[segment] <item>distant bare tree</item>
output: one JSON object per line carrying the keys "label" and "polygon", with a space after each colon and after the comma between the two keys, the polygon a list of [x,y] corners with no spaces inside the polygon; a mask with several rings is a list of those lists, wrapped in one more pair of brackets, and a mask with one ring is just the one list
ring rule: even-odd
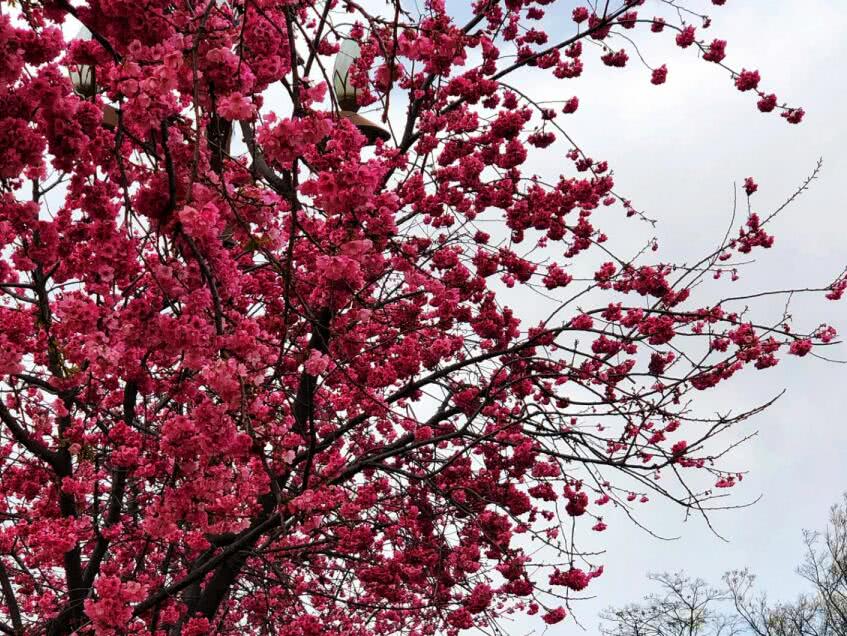
{"label": "distant bare tree", "polygon": [[822,607],[824,619],[833,631],[827,632],[841,636],[847,635],[847,492],[840,503],[831,508],[829,526],[823,534],[814,532],[804,532],[804,539],[807,549],[806,559],[799,569],[800,575],[813,584]]}
{"label": "distant bare tree", "polygon": [[601,633],[609,636],[847,636],[847,492],[839,503],[831,507],[829,523],[825,531],[804,531],[805,558],[796,572],[812,586],[810,591],[787,603],[771,603],[766,594],[756,591],[755,576],[746,569],[731,571],[724,576],[723,588],[713,588],[701,579],[692,579],[683,573],[669,574],[651,574],[647,577],[659,586],[659,592],[646,595],[641,602],[606,610],[601,615]]}
{"label": "distant bare tree", "polygon": [[745,625],[745,633],[757,636],[834,636],[840,633],[829,630],[827,622],[823,618],[821,612],[822,606],[814,595],[801,595],[795,602],[776,604],[771,604],[765,593],[757,593],[754,586],[756,577],[745,569],[727,573],[724,578],[736,612]]}
{"label": "distant bare tree", "polygon": [[601,613],[601,619],[605,622],[601,627],[601,632],[608,636],[731,636],[742,634],[743,623],[738,617],[718,611],[716,607],[732,598],[726,591],[713,588],[700,578],[692,579],[682,573],[649,574],[648,578],[659,586],[659,592],[648,595],[639,603],[631,604],[621,608],[611,608]]}
{"label": "distant bare tree", "polygon": [[738,613],[755,636],[847,636],[847,493],[840,503],[831,507],[829,524],[824,532],[804,531],[805,557],[797,572],[813,586],[811,591],[801,596],[793,603],[770,605],[765,595],[754,593],[754,576],[745,570],[731,572],[723,577]]}

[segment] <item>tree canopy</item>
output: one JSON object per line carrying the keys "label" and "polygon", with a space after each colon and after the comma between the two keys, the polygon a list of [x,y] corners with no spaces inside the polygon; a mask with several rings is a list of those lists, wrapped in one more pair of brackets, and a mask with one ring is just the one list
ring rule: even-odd
{"label": "tree canopy", "polygon": [[[814,175],[780,209],[756,211],[756,181],[747,178],[728,232],[716,231],[716,249],[674,264],[651,241],[636,256],[615,252],[609,237],[629,223],[652,222],[616,188],[610,165],[578,148],[565,131],[567,116],[580,106],[568,86],[590,56],[607,65],[610,96],[620,68],[638,60],[637,38],[662,38],[704,61],[750,98],[749,118],[760,112],[797,125],[805,112],[765,89],[758,71],[726,65],[726,41],[709,36],[709,11],[725,0],[633,0],[573,3],[551,0],[478,0],[472,3],[324,0],[19,0],[0,15],[0,590],[0,631],[9,634],[280,634],[286,636],[456,633],[476,627],[497,633],[499,620],[526,614],[553,625],[565,619],[569,602],[602,574],[602,560],[578,548],[579,536],[606,529],[610,507],[628,511],[660,496],[703,515],[743,474],[726,459],[738,438],[728,431],[766,405],[717,416],[699,408],[699,394],[748,370],[768,370],[784,355],[805,356],[836,338],[821,316],[767,316],[750,307],[756,297],[819,294],[838,301],[847,288],[847,277],[826,271],[802,290],[764,289],[740,293],[732,285],[742,264],[775,245],[770,221],[807,188]],[[560,82],[563,100],[543,103],[514,84],[520,76]],[[667,81],[664,65],[646,70],[645,91]],[[528,162],[540,157],[555,169],[554,178],[535,175]]]}

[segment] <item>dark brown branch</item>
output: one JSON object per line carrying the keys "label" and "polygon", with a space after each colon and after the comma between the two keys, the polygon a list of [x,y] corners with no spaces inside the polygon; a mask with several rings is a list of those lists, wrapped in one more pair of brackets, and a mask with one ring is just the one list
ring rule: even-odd
{"label": "dark brown branch", "polygon": [[31,437],[27,432],[17,421],[1,400],[0,402],[0,418],[10,431],[16,442],[18,443],[38,458],[52,466],[54,466],[58,456],[46,446],[37,440]]}
{"label": "dark brown branch", "polygon": [[[105,527],[113,526],[119,521],[126,487],[127,470],[123,468],[115,468],[112,474],[112,484],[105,523]],[[98,537],[90,558],[83,575],[85,587],[90,588],[99,571],[101,562],[105,555],[110,541],[99,532]],[[125,386],[123,403],[124,421],[130,427],[134,426],[136,404],[138,392],[138,384],[130,380]]]}
{"label": "dark brown branch", "polygon": [[22,636],[24,633],[20,610],[11,582],[1,558],[0,560],[0,587],[6,600],[7,609],[11,620],[13,629],[10,633]]}
{"label": "dark brown branch", "polygon": [[274,191],[289,200],[293,199],[293,189],[289,179],[277,175],[271,167],[266,162],[263,152],[256,142],[254,132],[249,123],[241,120],[240,125],[244,140],[252,159],[252,170],[267,181]]}

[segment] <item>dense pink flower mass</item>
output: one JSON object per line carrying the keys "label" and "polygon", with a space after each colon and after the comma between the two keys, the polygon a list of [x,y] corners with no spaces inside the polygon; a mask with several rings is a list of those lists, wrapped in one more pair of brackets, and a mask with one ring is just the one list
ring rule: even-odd
{"label": "dense pink flower mass", "polygon": [[[454,17],[440,0],[420,2],[420,14],[390,7],[384,17],[346,0],[215,1],[19,0],[15,14],[0,16],[0,528],[0,632],[14,634],[254,634],[363,636],[453,634],[521,613],[552,625],[566,618],[570,601],[604,571],[571,541],[620,520],[614,509],[647,508],[649,490],[696,510],[742,477],[727,465],[725,433],[751,413],[721,417],[698,411],[698,395],[744,370],[772,368],[785,353],[801,357],[836,338],[826,324],[803,328],[756,313],[731,285],[742,262],[776,245],[767,211],[753,211],[717,250],[680,266],[663,260],[654,241],[634,260],[614,254],[615,227],[645,218],[615,188],[610,166],[574,147],[560,126],[580,100],[538,104],[515,83],[526,70],[562,84],[583,74],[589,55],[612,67],[635,66],[633,37],[669,39],[755,95],[759,109],[798,123],[805,112],[758,90],[759,72],[725,68],[726,42],[699,38],[711,21],[668,0],[573,4],[554,0],[477,0]],[[332,61],[347,33],[362,49],[347,73],[346,107],[368,106],[372,125],[355,125],[332,92]],[[817,291],[836,301],[847,289],[844,275]],[[536,154],[559,174],[541,179],[527,166]],[[661,85],[669,68],[661,64],[645,76]],[[94,70],[74,87],[68,71]],[[91,38],[64,39],[83,23]]]}

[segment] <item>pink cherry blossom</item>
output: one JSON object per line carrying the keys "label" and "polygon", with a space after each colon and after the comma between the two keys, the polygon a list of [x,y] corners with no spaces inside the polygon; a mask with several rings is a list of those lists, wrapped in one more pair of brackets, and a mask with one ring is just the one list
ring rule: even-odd
{"label": "pink cherry blossom", "polygon": [[[659,55],[677,45],[733,79],[760,110],[800,124],[806,111],[762,90],[758,72],[726,67],[724,39],[705,41],[688,21],[695,2],[655,3],[660,16],[638,17],[641,0],[577,4],[554,0],[457,3],[429,0],[420,14],[312,0],[151,3],[82,0],[23,4],[0,16],[0,535],[0,630],[11,633],[344,636],[432,635],[495,630],[498,617],[525,614],[541,628],[567,619],[563,596],[593,587],[604,557],[580,544],[622,518],[609,508],[639,505],[647,518],[657,494],[706,508],[713,493],[690,485],[736,486],[732,428],[753,413],[713,417],[699,394],[745,373],[765,371],[790,354],[809,362],[838,336],[820,317],[798,307],[774,325],[734,283],[755,254],[765,263],[780,249],[770,210],[752,210],[713,252],[665,251],[652,241],[638,255],[617,253],[616,237],[647,218],[618,188],[613,164],[570,139],[561,119],[591,105],[570,81],[587,73],[605,74],[615,100],[618,69],[638,59],[638,40],[655,39]],[[798,290],[837,300],[847,292],[847,276],[830,273]],[[556,84],[562,102],[541,101],[521,75]],[[670,67],[657,58],[650,82],[664,84]],[[531,548],[540,540],[558,557],[548,561]],[[66,41],[83,24],[91,34]]]}

